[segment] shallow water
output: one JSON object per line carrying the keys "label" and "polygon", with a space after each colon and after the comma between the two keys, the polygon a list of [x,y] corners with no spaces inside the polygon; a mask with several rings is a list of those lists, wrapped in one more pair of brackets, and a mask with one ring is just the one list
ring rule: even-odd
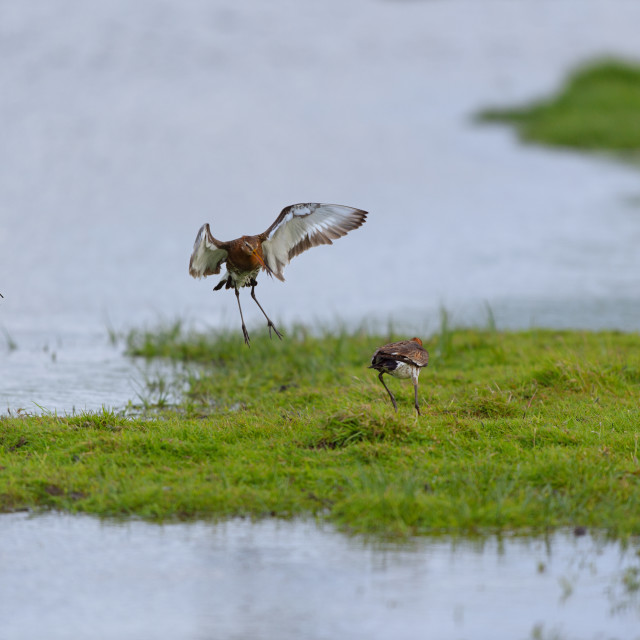
{"label": "shallow water", "polygon": [[233,520],[222,524],[199,523],[162,525],[103,522],[88,516],[0,514],[0,615],[3,640],[24,640],[56,638],[255,639],[416,639],[421,638],[490,640],[538,638],[639,639],[640,595],[636,587],[640,563],[636,548],[563,532],[544,538],[490,538],[483,542],[454,541],[447,538],[421,539],[402,545],[371,543],[307,522]]}
{"label": "shallow water", "polygon": [[0,411],[18,413],[37,413],[58,411],[64,413],[91,411],[105,407],[124,408],[128,401],[139,403],[151,396],[145,387],[145,380],[159,377],[157,369],[168,366],[123,358],[121,346],[110,344],[106,332],[95,331],[86,333],[59,331],[55,337],[45,333],[34,333],[28,336],[29,340],[21,334],[20,347],[10,353],[8,357],[0,359],[0,377],[2,384],[0,395]]}
{"label": "shallow water", "polygon": [[[304,2],[153,1],[7,0],[0,10],[0,115],[4,126],[0,157],[0,305],[0,325],[19,349],[0,343],[0,408],[42,407],[55,411],[123,405],[134,395],[135,366],[108,349],[107,325],[119,330],[181,316],[199,326],[238,326],[236,302],[230,292],[210,292],[215,282],[191,280],[186,267],[196,231],[205,220],[222,240],[264,230],[285,204],[313,200],[351,204],[371,211],[367,224],[332,247],[320,247],[295,259],[286,272],[286,284],[262,278],[257,295],[272,318],[282,323],[393,318],[411,334],[435,331],[440,306],[448,307],[455,321],[484,322],[488,303],[499,327],[556,326],[639,329],[640,187],[638,171],[605,158],[520,145],[508,128],[473,125],[471,116],[482,107],[527,101],[551,91],[574,65],[604,53],[640,58],[640,4],[607,0],[394,2],[379,0]],[[249,324],[264,321],[249,297],[242,295]],[[42,354],[45,344],[57,352],[55,364]]]}

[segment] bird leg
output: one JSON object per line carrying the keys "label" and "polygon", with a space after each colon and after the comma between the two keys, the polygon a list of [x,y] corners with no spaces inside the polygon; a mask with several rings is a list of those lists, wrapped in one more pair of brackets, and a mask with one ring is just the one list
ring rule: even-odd
{"label": "bird leg", "polygon": [[258,301],[255,295],[255,289],[256,283],[254,282],[251,287],[251,296],[254,300],[260,309],[267,320],[268,324],[269,334],[270,338],[272,337],[271,330],[273,329],[278,338],[282,340],[282,336],[268,316]]}
{"label": "bird leg", "polygon": [[398,409],[396,401],[394,396],[390,390],[387,386],[383,378],[383,372],[380,372],[378,377],[381,382],[385,388],[389,395],[393,405],[396,412],[397,414]]}
{"label": "bird leg", "polygon": [[244,322],[242,311],[240,303],[239,290],[235,287],[235,293],[237,300],[240,313],[245,344],[250,347],[250,340],[249,335]]}
{"label": "bird leg", "polygon": [[414,395],[415,403],[414,405],[418,415],[419,416],[421,415],[420,412],[418,400],[418,386],[417,381],[414,381]]}

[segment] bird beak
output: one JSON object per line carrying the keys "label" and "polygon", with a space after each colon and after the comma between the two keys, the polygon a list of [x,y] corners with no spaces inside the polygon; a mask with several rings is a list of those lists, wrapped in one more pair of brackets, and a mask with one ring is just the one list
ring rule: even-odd
{"label": "bird beak", "polygon": [[273,273],[269,266],[265,263],[264,259],[258,253],[256,248],[252,252],[266,271],[270,274],[268,275],[273,275]]}

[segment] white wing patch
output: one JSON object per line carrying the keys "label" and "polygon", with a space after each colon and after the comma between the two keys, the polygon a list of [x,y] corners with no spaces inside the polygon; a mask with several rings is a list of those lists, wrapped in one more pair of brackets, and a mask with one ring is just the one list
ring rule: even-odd
{"label": "white wing patch", "polygon": [[208,223],[205,223],[200,229],[194,242],[194,246],[189,265],[189,272],[192,277],[198,278],[220,273],[220,264],[226,260],[228,253],[225,249],[222,249],[212,242]]}
{"label": "white wing patch", "polygon": [[281,218],[270,231],[268,237],[262,244],[265,262],[277,278],[284,280],[282,272],[291,259],[309,248],[323,244],[332,244],[332,241],[361,226],[366,218],[366,212],[347,206],[315,203],[293,205],[282,211]]}

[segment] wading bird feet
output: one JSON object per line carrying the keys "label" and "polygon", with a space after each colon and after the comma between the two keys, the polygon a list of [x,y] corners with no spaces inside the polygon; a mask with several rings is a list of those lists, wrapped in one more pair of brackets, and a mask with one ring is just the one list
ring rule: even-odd
{"label": "wading bird feet", "polygon": [[279,339],[282,340],[283,338],[282,334],[278,331],[274,324],[270,321],[268,323],[269,336],[271,340],[272,336],[271,332],[273,328],[273,330]]}

